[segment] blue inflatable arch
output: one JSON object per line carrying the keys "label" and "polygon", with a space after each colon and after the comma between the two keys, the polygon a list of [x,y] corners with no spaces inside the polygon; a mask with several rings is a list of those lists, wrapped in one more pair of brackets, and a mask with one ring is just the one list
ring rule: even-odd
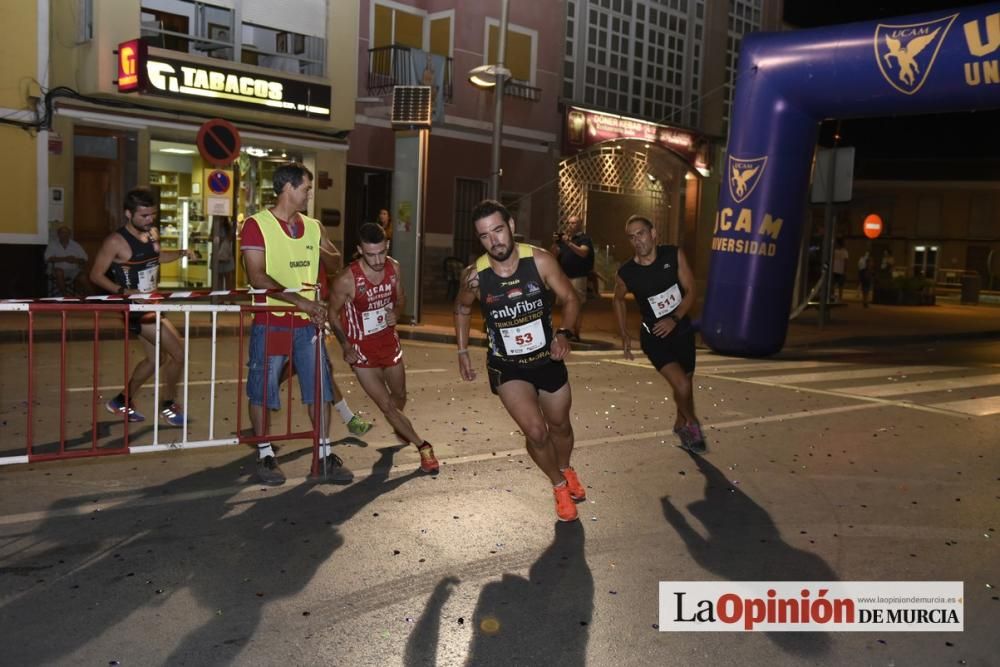
{"label": "blue inflatable arch", "polygon": [[706,344],[720,353],[747,356],[764,356],[779,352],[785,341],[804,218],[810,169],[820,121],[829,118],[866,117],[1000,108],[1000,2],[973,7],[827,28],[746,36],[741,52],[724,178],[716,220],[701,329]]}

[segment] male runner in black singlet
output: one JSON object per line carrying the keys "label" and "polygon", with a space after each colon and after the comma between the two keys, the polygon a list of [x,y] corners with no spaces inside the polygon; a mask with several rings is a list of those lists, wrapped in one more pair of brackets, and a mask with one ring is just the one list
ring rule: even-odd
{"label": "male runner in black singlet", "polygon": [[[90,276],[91,283],[110,294],[132,294],[154,292],[158,284],[160,264],[175,261],[182,257],[195,257],[194,253],[186,249],[161,251],[156,223],[157,209],[155,195],[150,189],[139,187],[128,192],[124,201],[125,224],[105,238],[96,256]],[[151,312],[131,312],[127,314],[130,335],[138,335],[143,345],[147,357],[134,368],[128,384],[128,406],[124,391],[106,403],[106,409],[113,414],[122,415],[127,413],[129,422],[142,422],[146,418],[134,408],[133,399],[143,384],[155,373],[156,314]],[[177,382],[184,363],[183,342],[176,329],[166,318],[161,316],[160,343],[165,358],[162,364],[163,390],[165,399],[161,401],[161,414],[166,422],[174,426],[182,426],[185,420],[183,409],[175,402]]]}
{"label": "male runner in black singlet", "polygon": [[674,431],[680,438],[682,447],[694,453],[704,453],[705,447],[704,438],[694,408],[692,379],[695,368],[695,346],[694,331],[688,315],[695,302],[694,279],[684,254],[677,246],[657,245],[657,232],[650,219],[633,214],[626,223],[626,233],[634,250],[634,257],[621,266],[617,274],[613,305],[620,332],[625,359],[633,359],[631,339],[627,330],[625,295],[632,291],[642,316],[640,339],[642,349],[655,368],[671,385],[677,407]]}
{"label": "male runner in black singlet", "polygon": [[[560,521],[575,521],[578,515],[574,502],[585,500],[586,493],[569,461],[575,440],[570,419],[571,392],[564,359],[570,350],[569,341],[579,310],[578,296],[555,258],[545,250],[512,240],[514,223],[508,210],[499,202],[487,200],[477,205],[472,214],[477,235],[487,252],[463,272],[455,308],[455,325],[460,375],[467,382],[477,377],[468,353],[471,305],[479,298],[489,340],[487,368],[490,386],[524,434],[528,453],[553,484],[557,515]],[[562,304],[562,326],[553,333],[551,322],[551,291]]]}

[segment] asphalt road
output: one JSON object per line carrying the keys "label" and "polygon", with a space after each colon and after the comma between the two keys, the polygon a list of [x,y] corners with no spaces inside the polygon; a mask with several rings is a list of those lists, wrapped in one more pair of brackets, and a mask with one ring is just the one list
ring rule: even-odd
{"label": "asphalt road", "polygon": [[[418,431],[434,444],[444,469],[435,479],[419,474],[414,449],[396,450],[381,417],[365,440],[350,439],[339,423],[332,428],[340,453],[359,476],[349,487],[308,483],[309,451],[304,440],[286,444],[280,455],[290,482],[276,490],[253,484],[250,450],[237,446],[0,467],[0,626],[11,632],[0,662],[11,664],[541,665],[799,665],[990,665],[1000,656],[997,535],[1000,513],[1000,375],[989,343],[903,348],[817,350],[765,360],[730,359],[700,352],[695,395],[711,451],[701,459],[673,447],[673,408],[665,382],[644,364],[599,351],[571,356],[577,469],[589,492],[578,523],[557,524],[547,482],[526,456],[517,430],[481,377],[469,385],[458,378],[453,346],[408,342],[410,414]],[[659,633],[658,582],[670,580],[964,581],[965,631],[960,633]],[[208,436],[208,397],[214,388],[216,435],[235,433],[236,382],[208,383],[207,349],[193,349],[190,440]],[[1,456],[16,454],[24,439],[26,384],[17,346],[6,346],[0,357]],[[91,443],[90,347],[73,342],[65,383],[74,399],[65,424],[77,448]],[[39,406],[36,443],[59,441],[57,375],[51,347],[35,384]],[[117,391],[123,372],[111,342],[100,366],[101,402]],[[372,416],[373,408],[338,361],[338,378],[354,408]],[[226,340],[217,379],[234,380],[238,359]],[[108,423],[98,430],[102,446],[121,438],[121,425]],[[161,428],[160,441],[182,440],[177,429]],[[301,407],[294,407],[293,426],[305,425]],[[153,404],[149,389],[137,398],[140,407]]]}

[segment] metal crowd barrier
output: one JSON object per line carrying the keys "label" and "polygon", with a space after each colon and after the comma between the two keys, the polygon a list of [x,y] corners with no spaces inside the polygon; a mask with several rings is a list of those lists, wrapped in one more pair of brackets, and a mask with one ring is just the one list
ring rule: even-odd
{"label": "metal crowd barrier", "polygon": [[[235,290],[224,292],[183,292],[146,295],[144,301],[101,296],[85,300],[57,299],[0,302],[0,316],[7,319],[8,334],[23,330],[28,354],[24,368],[26,417],[24,448],[20,453],[9,454],[4,451],[13,444],[8,436],[0,446],[0,465],[242,444],[251,446],[264,441],[276,442],[309,438],[313,441],[312,475],[319,475],[318,443],[323,425],[320,347],[325,344],[323,334],[315,337],[317,347],[312,425],[309,430],[293,431],[293,373],[292,336],[288,342],[288,381],[284,393],[285,427],[282,433],[270,433],[270,410],[264,404],[264,436],[243,435],[245,386],[244,368],[248,357],[246,318],[258,312],[290,312],[298,310],[294,306],[214,305],[203,303],[165,303],[170,299],[191,299],[199,296],[266,293],[273,290]],[[101,422],[98,415],[105,411],[104,402],[115,394],[101,396],[101,370],[107,367],[106,348],[112,341],[102,338],[102,317],[111,314],[120,319],[125,401],[129,405],[128,382],[131,375],[130,348],[135,335],[130,334],[127,322],[128,313],[155,313],[156,333],[153,359],[161,359],[161,322],[164,314],[183,314],[184,362],[175,399],[182,404],[186,419],[178,429],[179,438],[161,433],[160,414],[160,364],[156,365],[152,378],[142,385],[144,393],[152,389],[153,401],[147,417],[152,423],[152,442],[137,445],[132,437],[127,413]],[[82,438],[71,442],[67,437],[68,392],[82,393],[83,388],[67,388],[67,370],[73,370],[78,377],[81,362],[68,353],[73,338],[79,338],[81,327],[69,327],[70,315],[91,314],[93,320],[81,330],[93,329],[91,352],[93,366],[90,376],[90,418],[89,447]],[[208,431],[203,438],[191,438],[191,378],[192,314],[209,316],[209,376],[206,383],[208,390]],[[40,335],[58,341],[58,441],[37,444],[39,384],[56,379],[39,371]],[[217,403],[217,388],[232,381],[218,376],[220,359],[234,352],[237,371],[234,405]],[[6,367],[0,380],[0,398],[6,406],[17,405],[17,396],[11,397],[8,392],[19,391],[16,354],[0,353]],[[235,314],[238,345],[233,348],[220,339],[220,315]],[[235,413],[235,434],[220,435],[216,426],[217,415]],[[57,330],[39,327],[39,316],[57,315],[60,324]],[[124,428],[120,442],[111,437],[111,426],[120,422]],[[27,320],[23,328],[13,321],[22,312]],[[10,428],[11,414],[3,421],[4,429]],[[265,355],[264,382],[269,374]],[[48,433],[54,432],[51,422],[46,422]],[[12,343],[0,343],[0,350]]]}

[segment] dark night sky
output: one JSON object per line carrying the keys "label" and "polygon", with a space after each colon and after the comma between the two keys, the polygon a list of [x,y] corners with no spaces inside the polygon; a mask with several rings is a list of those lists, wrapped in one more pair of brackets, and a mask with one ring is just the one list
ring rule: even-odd
{"label": "dark night sky", "polygon": [[[967,163],[968,158],[1000,160],[1000,111],[987,111],[895,117],[890,124],[884,118],[844,120],[841,124],[841,145],[857,147],[858,158],[916,158],[911,168],[920,170],[923,159],[943,160],[956,170],[954,177],[983,178],[983,173],[977,174],[974,166]],[[954,9],[979,4],[975,2],[949,2],[922,0],[861,2],[854,0],[823,2],[815,0],[785,0],[784,20],[792,26],[806,28],[922,13],[928,11]],[[833,132],[833,122],[824,123],[820,142],[829,145]]]}
{"label": "dark night sky", "polygon": [[803,28],[877,19],[944,9],[959,8],[981,4],[973,1],[951,2],[928,0],[884,1],[873,0],[868,2],[853,0],[845,0],[826,2],[815,0],[785,0],[784,20],[789,24]]}

